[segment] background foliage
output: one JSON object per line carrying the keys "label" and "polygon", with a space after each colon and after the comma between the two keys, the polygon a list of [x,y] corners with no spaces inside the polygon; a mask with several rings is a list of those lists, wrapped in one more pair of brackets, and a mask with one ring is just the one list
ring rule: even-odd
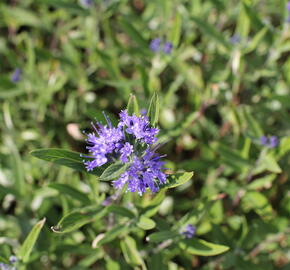
{"label": "background foliage", "polygon": [[[15,253],[22,261],[21,269],[139,269],[208,269],[250,269],[259,270],[290,269],[289,227],[290,199],[288,176],[289,172],[290,128],[289,123],[290,101],[290,48],[288,14],[285,0],[203,1],[169,0],[95,0],[89,9],[76,1],[67,0],[12,0],[0,2],[0,101],[1,105],[0,122],[1,139],[0,150],[0,261],[7,263],[9,256]],[[154,91],[158,92],[161,104],[159,123],[161,130],[160,140],[168,143],[160,150],[167,155],[167,167],[174,171],[182,170],[195,172],[194,178],[183,185],[160,193],[156,196],[124,194],[108,208],[100,206],[105,197],[112,194],[113,190],[109,183],[96,181],[96,177],[37,159],[28,154],[32,149],[52,147],[84,152],[85,146],[82,130],[90,130],[90,120],[103,118],[101,111],[107,111],[112,119],[126,105],[131,92],[137,97],[140,109],[146,108]],[[229,246],[230,250],[218,256],[210,257],[196,256],[197,251],[183,248],[178,233],[187,222],[197,226],[197,237],[216,244]],[[156,53],[149,50],[150,41],[158,36],[174,44],[172,54]],[[260,144],[259,139],[263,135],[277,135],[280,140],[279,147],[272,149]],[[60,233],[60,218],[69,214],[84,226],[76,230],[75,222],[62,225],[68,233]],[[16,82],[10,81],[15,68],[21,68],[20,80]],[[27,245],[27,235],[31,236]]]}

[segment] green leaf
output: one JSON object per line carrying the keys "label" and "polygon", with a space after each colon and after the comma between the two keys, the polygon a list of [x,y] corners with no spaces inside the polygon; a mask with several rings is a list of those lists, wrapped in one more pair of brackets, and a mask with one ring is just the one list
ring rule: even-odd
{"label": "green leaf", "polygon": [[78,200],[84,204],[86,205],[90,204],[90,200],[86,194],[70,186],[65,184],[56,183],[52,183],[48,185],[50,186],[49,187],[54,189],[60,192],[61,194],[68,195],[72,198]]}
{"label": "green leaf", "polygon": [[114,240],[115,239],[119,236],[121,236],[128,233],[130,230],[129,226],[128,226],[125,224],[119,224],[115,226],[112,229],[107,231],[102,239],[98,242],[97,246],[99,247]]}
{"label": "green leaf", "polygon": [[282,171],[279,165],[276,160],[271,154],[268,154],[263,158],[262,163],[267,170],[272,172],[275,173],[281,173]]}
{"label": "green leaf", "polygon": [[276,174],[272,174],[259,178],[255,179],[254,181],[247,185],[247,189],[252,190],[254,190],[264,188],[270,188],[272,186],[272,182],[275,180],[276,176]]}
{"label": "green leaf", "polygon": [[179,246],[184,250],[189,253],[193,255],[206,256],[213,256],[221,254],[229,250],[229,247],[223,245],[219,245],[208,242],[207,241],[195,238],[191,238],[193,239],[185,239],[180,241]]}
{"label": "green leaf", "polygon": [[273,213],[273,210],[271,205],[268,200],[262,193],[254,191],[248,191],[242,198],[241,200],[243,209],[248,212],[248,211],[252,209],[259,215],[266,218],[271,217]]}
{"label": "green leaf", "polygon": [[186,172],[182,173],[178,173],[170,175],[167,176],[167,182],[166,184],[161,187],[163,188],[174,188],[181,185],[185,183],[191,179],[194,173],[192,172]]}
{"label": "green leaf", "polygon": [[34,246],[42,228],[44,226],[46,219],[47,218],[44,218],[34,225],[34,226],[26,238],[23,244],[22,244],[18,253],[18,257],[24,262],[26,262],[29,260],[30,254]]}
{"label": "green leaf", "polygon": [[144,230],[148,230],[153,229],[156,225],[156,223],[151,219],[143,215],[142,215],[139,220],[137,224],[137,226]]}
{"label": "green leaf", "polygon": [[87,224],[94,221],[95,219],[100,218],[106,214],[108,210],[101,205],[96,205],[98,206],[89,206],[82,209],[78,209],[66,215],[60,220],[56,226],[51,227],[52,231],[56,233],[66,233],[71,232],[78,229],[86,224]]}
{"label": "green leaf", "polygon": [[128,264],[134,267],[134,266],[138,266],[144,264],[142,258],[137,249],[135,240],[132,238],[128,236],[123,240],[121,242],[121,248],[125,259]]}
{"label": "green leaf", "polygon": [[203,33],[207,35],[213,40],[214,40],[225,48],[228,49],[232,48],[231,47],[231,44],[226,40],[224,34],[223,36],[222,32],[217,29],[212,25],[206,22],[206,21],[196,17],[191,17],[191,18],[197,26]]}
{"label": "green leaf", "polygon": [[180,236],[181,235],[177,232],[169,231],[163,231],[159,232],[153,233],[148,236],[147,236],[146,240],[150,242],[158,243],[166,240],[175,238],[176,237]]}
{"label": "green leaf", "polygon": [[136,96],[131,94],[127,105],[127,111],[129,115],[130,115],[134,114],[138,116],[139,114],[139,108],[138,103],[136,97]]}
{"label": "green leaf", "polygon": [[123,19],[120,20],[121,27],[122,27],[125,32],[129,35],[131,39],[139,45],[141,49],[143,48],[147,48],[148,46],[147,42],[143,37],[141,34],[141,32],[136,29],[131,22],[128,21],[122,17]]}
{"label": "green leaf", "polygon": [[127,217],[132,219],[135,218],[135,214],[133,212],[126,208],[121,206],[115,205],[109,205],[107,209],[108,213],[113,213],[117,214],[121,216]]}
{"label": "green leaf", "polygon": [[[53,148],[49,148],[45,149],[39,149],[35,150],[30,153],[33,156],[46,161],[52,162],[56,164],[65,166],[76,170],[79,171],[87,172],[87,171],[83,163],[83,159],[80,155],[80,153],[74,152],[68,150]],[[96,175],[100,175],[101,171],[102,170],[98,169],[95,170],[87,173],[90,173]]]}
{"label": "green leaf", "polygon": [[154,126],[158,123],[159,115],[160,106],[159,102],[159,98],[157,92],[154,92],[154,93],[150,101],[150,102],[147,114],[149,118],[151,124]]}
{"label": "green leaf", "polygon": [[174,20],[172,32],[171,30],[170,34],[169,39],[176,48],[179,44],[181,34],[182,26],[182,20],[181,16],[179,12],[177,12]]}
{"label": "green leaf", "polygon": [[126,163],[127,164],[124,164],[120,162],[116,162],[105,169],[103,173],[101,174],[100,179],[102,181],[110,181],[117,178],[123,173],[124,173],[130,164]]}
{"label": "green leaf", "polygon": [[223,162],[227,164],[229,166],[239,171],[246,169],[251,165],[250,161],[247,161],[249,160],[243,158],[241,154],[236,150],[227,146],[227,145],[220,143],[215,143],[211,145],[220,155]]}

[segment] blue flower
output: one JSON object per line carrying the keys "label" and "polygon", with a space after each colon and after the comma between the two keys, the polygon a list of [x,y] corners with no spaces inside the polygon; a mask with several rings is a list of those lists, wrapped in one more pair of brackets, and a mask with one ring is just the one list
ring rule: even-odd
{"label": "blue flower", "polygon": [[167,41],[167,43],[166,41],[163,47],[163,52],[166,54],[170,54],[173,48],[173,44],[172,43]]}
{"label": "blue flower", "polygon": [[261,145],[263,145],[270,148],[275,148],[279,146],[279,140],[277,136],[271,136],[270,138],[264,135],[260,137],[260,141]]}
{"label": "blue flower", "polygon": [[15,83],[18,83],[16,82],[20,81],[21,77],[21,73],[22,73],[20,68],[16,68],[11,77],[11,81]]}
{"label": "blue flower", "polygon": [[159,191],[159,186],[166,182],[166,176],[164,172],[164,162],[160,161],[162,157],[155,152],[159,146],[154,146],[157,140],[158,129],[151,127],[148,117],[144,115],[138,116],[134,115],[128,115],[127,111],[121,111],[119,115],[120,119],[117,127],[113,127],[109,119],[107,118],[107,125],[102,125],[98,122],[96,127],[93,123],[94,132],[88,134],[87,141],[89,145],[87,148],[90,154],[90,161],[84,161],[87,170],[90,171],[107,163],[114,162],[118,160],[129,165],[128,168],[117,180],[113,181],[113,186],[117,189],[122,189],[125,185],[127,191],[134,192],[138,192],[141,196],[148,188],[153,192]]}
{"label": "blue flower", "polygon": [[10,270],[10,266],[6,264],[2,263],[0,263],[0,270]]}
{"label": "blue flower", "polygon": [[93,0],[79,0],[80,5],[85,8],[88,8],[92,6],[93,2]]}
{"label": "blue flower", "polygon": [[196,231],[196,227],[190,224],[189,224],[184,228],[186,229],[182,232],[182,236],[183,235],[187,238],[191,238],[195,235]]}
{"label": "blue flower", "polygon": [[241,40],[240,36],[238,34],[234,34],[230,39],[230,42],[233,44],[238,44]]}
{"label": "blue flower", "polygon": [[277,136],[271,136],[269,140],[269,147],[272,148],[276,148],[279,144],[279,140]]}
{"label": "blue flower", "polygon": [[[156,38],[154,39],[150,42],[150,46],[149,46],[151,50],[151,51],[155,52],[155,53],[160,51],[161,47],[161,43],[163,43],[161,39],[160,38]],[[173,48],[173,44],[171,42],[167,41],[163,44],[163,48],[162,49],[165,54],[169,54],[171,53]]]}
{"label": "blue flower", "polygon": [[150,46],[149,46],[151,50],[151,51],[156,52],[158,52],[160,49],[161,40],[160,38],[156,38],[154,39],[150,42]]}
{"label": "blue flower", "polygon": [[15,264],[18,260],[18,258],[16,256],[12,255],[9,257],[9,260],[10,264]]}
{"label": "blue flower", "polygon": [[289,13],[290,11],[290,1],[288,1],[287,5],[287,9]]}

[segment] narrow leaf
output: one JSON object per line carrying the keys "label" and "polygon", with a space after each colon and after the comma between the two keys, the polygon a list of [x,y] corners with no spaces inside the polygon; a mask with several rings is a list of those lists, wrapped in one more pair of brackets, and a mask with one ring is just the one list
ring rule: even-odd
{"label": "narrow leaf", "polygon": [[[56,164],[65,166],[74,169],[78,171],[82,171],[87,172],[87,171],[83,163],[83,159],[80,155],[82,154],[75,152],[73,152],[68,150],[53,148],[49,148],[45,149],[39,149],[35,150],[30,153],[33,156],[46,161],[52,162]],[[96,175],[100,175],[101,173],[101,169],[96,169],[93,171],[87,173],[90,173]]]}
{"label": "narrow leaf", "polygon": [[165,188],[174,188],[185,183],[191,179],[194,173],[192,172],[185,172],[183,173],[178,173],[170,175],[167,178],[167,183],[161,187]]}
{"label": "narrow leaf", "polygon": [[102,245],[110,242],[117,238],[117,237],[129,232],[130,228],[124,224],[119,224],[115,226],[111,229],[112,230],[107,231],[104,236],[98,243],[98,247]]}
{"label": "narrow leaf", "polygon": [[122,241],[121,242],[121,248],[125,259],[128,264],[134,267],[134,266],[138,266],[144,264],[144,263],[137,249],[135,240],[132,238],[128,236]]}
{"label": "narrow leaf", "polygon": [[138,116],[139,114],[139,108],[138,103],[136,97],[136,96],[131,94],[127,105],[127,111],[129,115],[130,115],[134,114]]}
{"label": "narrow leaf", "polygon": [[206,256],[213,256],[218,255],[225,252],[229,250],[229,247],[223,245],[219,245],[208,242],[204,240],[194,238],[192,239],[187,239],[180,241],[179,246],[187,252],[193,255]]}
{"label": "narrow leaf", "polygon": [[146,239],[146,240],[151,242],[158,243],[166,240],[176,238],[174,237],[180,236],[180,234],[176,232],[168,231],[160,231],[162,232],[158,232],[150,234]]}
{"label": "narrow leaf", "polygon": [[160,106],[159,102],[159,98],[156,91],[153,95],[152,97],[149,105],[148,112],[147,114],[150,120],[150,122],[153,126],[157,124],[158,123],[159,115]]}
{"label": "narrow leaf", "polygon": [[191,18],[200,30],[210,38],[218,43],[224,47],[224,48],[229,49],[231,48],[231,44],[227,41],[222,33],[222,32],[215,28],[215,27],[204,20],[200,20],[202,19],[195,17],[193,17]]}
{"label": "narrow leaf", "polygon": [[78,200],[84,204],[86,205],[90,204],[90,200],[86,194],[70,186],[65,184],[56,183],[52,183],[48,185],[50,186],[49,187],[54,189],[58,191],[62,194],[68,195],[74,199]]}
{"label": "narrow leaf", "polygon": [[120,162],[117,162],[111,165],[107,168],[104,171],[101,175],[100,178],[100,180],[105,181],[109,181],[118,178],[121,174],[125,172],[129,165],[130,164],[124,164]]}
{"label": "narrow leaf", "polygon": [[133,218],[131,219],[135,218],[135,214],[133,212],[126,208],[121,206],[115,205],[110,205],[107,210],[109,214],[110,213],[114,213],[124,217]]}
{"label": "narrow leaf", "polygon": [[144,230],[148,230],[153,229],[156,225],[156,223],[151,219],[147,217],[142,215],[139,220],[137,224],[137,226]]}
{"label": "narrow leaf", "polygon": [[26,262],[29,260],[30,254],[33,248],[41,230],[45,223],[46,219],[47,218],[44,218],[34,225],[34,226],[28,235],[21,247],[18,253],[18,257],[24,261],[22,262]]}
{"label": "narrow leaf", "polygon": [[66,215],[61,219],[57,225],[51,228],[53,232],[58,233],[66,233],[71,232],[78,229],[88,223],[93,222],[96,218],[100,218],[106,214],[107,209],[100,205],[96,206],[89,206],[82,209],[79,209],[72,212]]}

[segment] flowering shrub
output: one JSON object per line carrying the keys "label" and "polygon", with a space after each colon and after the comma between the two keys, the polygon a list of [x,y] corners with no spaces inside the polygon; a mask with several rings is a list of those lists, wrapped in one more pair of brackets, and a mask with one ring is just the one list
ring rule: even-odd
{"label": "flowering shrub", "polygon": [[0,125],[0,269],[35,270],[69,269],[140,270],[196,270],[288,270],[290,261],[289,245],[290,241],[289,217],[290,213],[289,179],[290,147],[289,111],[290,81],[289,39],[290,33],[290,4],[286,1],[229,1],[196,0],[192,1],[46,0],[0,1],[1,24]]}

